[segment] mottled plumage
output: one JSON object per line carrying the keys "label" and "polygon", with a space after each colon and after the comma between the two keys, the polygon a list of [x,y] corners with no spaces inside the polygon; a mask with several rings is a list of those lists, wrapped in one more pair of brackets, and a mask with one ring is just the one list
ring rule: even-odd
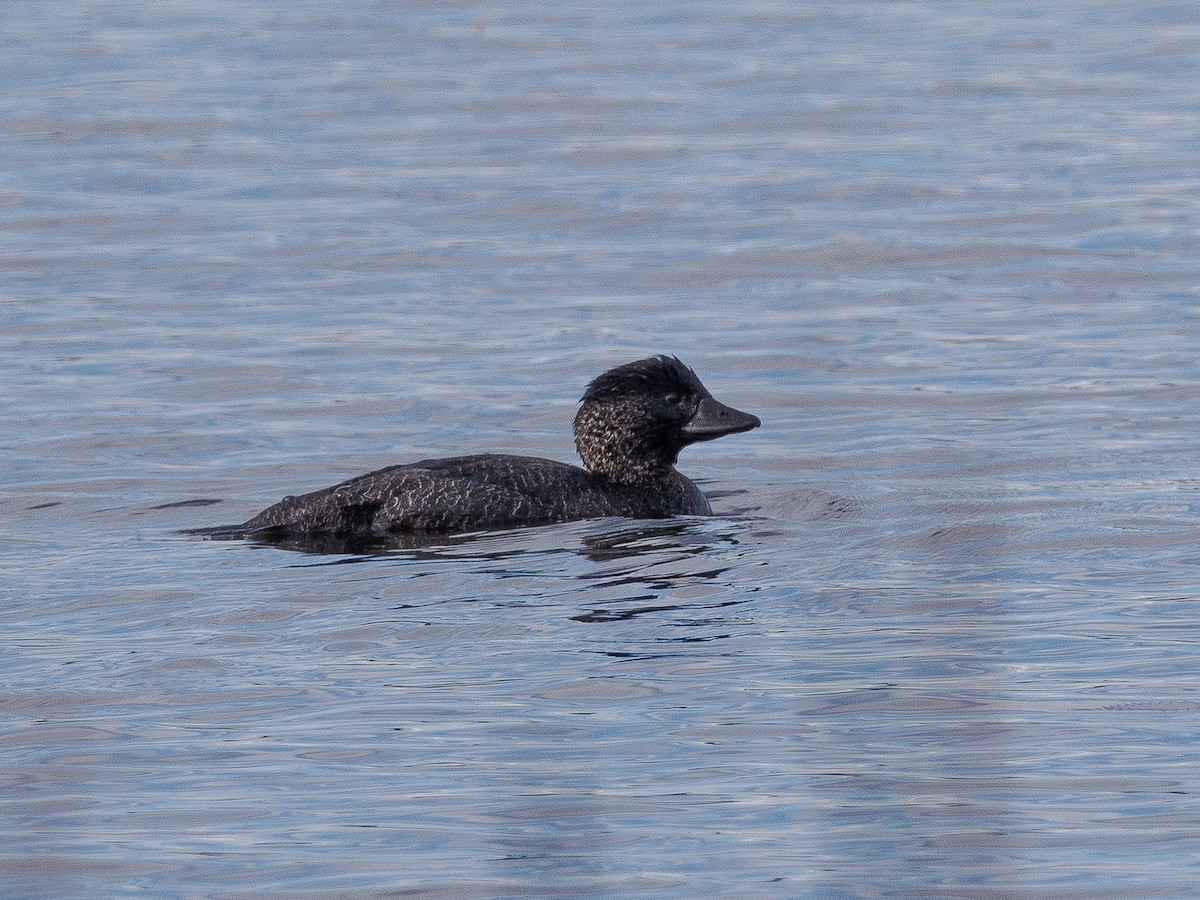
{"label": "mottled plumage", "polygon": [[691,443],[757,427],[759,419],[716,402],[692,371],[676,358],[659,356],[623,365],[600,375],[588,386],[575,419],[576,446],[588,470],[552,460],[521,456],[488,454],[429,460],[384,468],[305,495],[286,498],[234,529],[235,533],[265,537],[330,534],[379,538],[396,533],[447,532],[564,521],[604,516],[657,517],[712,514],[709,503],[697,486],[673,468],[680,449]]}

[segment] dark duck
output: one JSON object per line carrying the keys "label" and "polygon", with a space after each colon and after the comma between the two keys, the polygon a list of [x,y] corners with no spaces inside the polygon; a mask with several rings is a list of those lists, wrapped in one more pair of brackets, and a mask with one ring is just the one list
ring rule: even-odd
{"label": "dark duck", "polygon": [[675,357],[657,356],[615,367],[594,379],[586,389],[574,422],[575,444],[586,469],[548,459],[511,455],[486,454],[427,460],[387,467],[311,493],[287,497],[230,531],[248,537],[335,535],[369,538],[398,534],[465,531],[539,524],[611,516],[658,518],[679,515],[711,515],[711,506],[700,488],[674,468],[679,452],[688,445],[759,427],[759,418],[716,401],[691,369]]}

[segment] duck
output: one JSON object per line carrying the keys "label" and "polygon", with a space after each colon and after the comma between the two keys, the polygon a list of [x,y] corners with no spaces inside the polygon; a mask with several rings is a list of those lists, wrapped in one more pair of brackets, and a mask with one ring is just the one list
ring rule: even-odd
{"label": "duck", "polygon": [[760,418],[716,401],[694,372],[676,356],[659,355],[616,366],[593,379],[585,389],[573,424],[576,449],[585,467],[537,457],[489,453],[424,460],[382,468],[323,489],[283,499],[230,530],[233,535],[263,539],[329,536],[368,539],[393,535],[447,533],[529,526],[604,517],[659,518],[712,515],[711,503],[697,485],[675,468],[679,452],[689,445],[760,427]]}

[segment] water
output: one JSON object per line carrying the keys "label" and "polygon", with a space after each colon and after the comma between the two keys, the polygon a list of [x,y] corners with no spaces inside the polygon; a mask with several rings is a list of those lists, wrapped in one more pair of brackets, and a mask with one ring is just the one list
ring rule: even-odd
{"label": "water", "polygon": [[[0,892],[12,897],[805,897],[1191,898],[1200,873],[1198,414],[1199,29],[1192,4],[743,3],[583,7],[215,2],[146,6],[72,0],[5,5],[0,102],[0,579]],[[596,521],[476,536],[375,556],[326,555],[188,537],[179,530],[241,520],[279,498],[393,462],[488,449],[573,459],[569,422],[584,383],[607,366],[661,351],[680,354],[724,401],[761,415],[763,429],[687,450],[681,464],[714,498],[715,518],[669,522]]]}

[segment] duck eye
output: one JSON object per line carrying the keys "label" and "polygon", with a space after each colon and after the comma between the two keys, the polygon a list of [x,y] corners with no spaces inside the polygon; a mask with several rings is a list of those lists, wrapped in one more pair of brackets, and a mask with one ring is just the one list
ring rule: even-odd
{"label": "duck eye", "polygon": [[676,392],[671,392],[666,395],[665,399],[668,404],[675,405],[679,404],[682,400],[682,395]]}

